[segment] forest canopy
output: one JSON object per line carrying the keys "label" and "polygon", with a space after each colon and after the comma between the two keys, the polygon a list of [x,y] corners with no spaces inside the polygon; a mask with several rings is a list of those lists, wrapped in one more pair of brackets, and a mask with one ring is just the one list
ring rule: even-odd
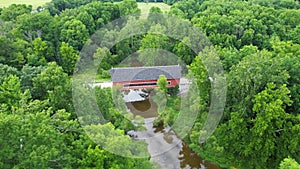
{"label": "forest canopy", "polygon": [[[119,31],[117,27],[112,30],[103,29],[98,32],[105,25],[121,17],[133,14],[138,18],[142,12],[135,0],[126,0],[118,2],[91,0],[52,0],[37,11],[33,12],[32,6],[16,4],[0,9],[0,139],[0,168],[116,168],[149,169],[157,166],[147,158],[125,158],[107,151],[100,145],[91,140],[84,130],[98,131],[95,136],[104,138],[102,144],[114,149],[113,143],[119,143],[119,149],[124,148],[129,156],[146,148],[144,144],[134,150],[130,144],[131,138],[125,133],[136,128],[121,111],[115,108],[111,88],[89,88],[97,97],[98,106],[108,123],[104,124],[92,124],[85,129],[81,126],[74,107],[72,97],[73,72],[80,71],[76,63],[88,57],[96,63],[102,59],[97,72],[97,80],[110,79],[109,70],[120,63],[133,53],[150,62],[149,56],[142,52],[146,48],[162,49],[171,52],[187,65],[189,72],[195,76],[200,95],[196,98],[199,114],[190,133],[183,140],[200,156],[222,167],[248,168],[300,168],[300,18],[300,0],[251,0],[247,1],[215,0],[156,0],[152,2],[162,2],[172,5],[167,14],[178,17],[189,22],[209,39],[211,46],[198,53],[193,52],[187,44],[193,37],[186,36],[182,41],[163,35],[152,33],[136,35],[119,42],[110,49],[102,48],[95,49],[93,56],[84,56],[81,52],[85,44],[91,42],[90,38],[95,32],[109,40],[117,37]],[[225,72],[227,93],[225,109],[220,123],[213,134],[204,142],[199,143],[199,136],[207,131],[202,130],[211,104],[211,82],[207,71],[202,61],[207,57],[219,57]],[[155,18],[155,13],[162,13],[159,7],[153,7],[147,17],[152,23],[139,21],[146,30],[167,30],[168,20],[164,18]],[[177,116],[173,109],[169,109],[159,117],[165,123],[172,123]],[[126,23],[119,23],[130,27],[130,17]],[[208,52],[212,47],[216,52]],[[157,59],[163,56],[157,55]],[[161,89],[166,93],[167,89]],[[177,100],[172,104],[177,104]]]}

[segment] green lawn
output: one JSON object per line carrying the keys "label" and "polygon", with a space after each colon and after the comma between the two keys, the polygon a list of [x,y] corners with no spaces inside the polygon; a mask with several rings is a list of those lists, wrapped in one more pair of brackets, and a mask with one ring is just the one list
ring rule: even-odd
{"label": "green lawn", "polygon": [[138,8],[142,9],[141,10],[141,12],[142,16],[144,17],[148,17],[146,16],[148,15],[144,16],[142,15],[144,14],[150,13],[149,12],[151,7],[159,7],[163,12],[164,13],[168,11],[169,11],[171,6],[168,5],[164,3],[150,3],[138,2]]}
{"label": "green lawn", "polygon": [[1,8],[6,7],[7,7],[12,4],[23,4],[32,5],[33,7],[33,9],[35,9],[39,6],[41,6],[48,2],[52,1],[50,0],[0,0],[0,6]]}

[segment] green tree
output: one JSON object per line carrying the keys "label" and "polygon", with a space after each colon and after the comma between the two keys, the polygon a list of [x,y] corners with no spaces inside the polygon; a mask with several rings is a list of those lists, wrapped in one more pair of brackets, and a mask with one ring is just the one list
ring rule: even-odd
{"label": "green tree", "polygon": [[188,65],[190,65],[195,57],[195,54],[190,47],[189,47],[186,45],[190,43],[190,39],[187,37],[185,37],[182,41],[175,44],[173,50],[176,54],[178,56],[179,56],[182,61]]}
{"label": "green tree", "polygon": [[0,99],[0,103],[3,104],[4,104],[10,108],[14,107],[18,107],[19,102],[21,93],[20,82],[19,78],[17,76],[13,75],[9,75],[9,76],[5,78],[3,82],[0,86],[0,94],[1,92]]}
{"label": "green tree", "polygon": [[125,0],[117,4],[119,8],[120,12],[120,15],[121,17],[134,14],[139,15],[140,15],[141,11],[138,7],[137,2],[133,0]]}
{"label": "green tree", "polygon": [[290,158],[285,158],[285,159],[281,161],[279,168],[280,169],[298,169],[300,168],[300,164],[296,163],[298,162],[293,159],[289,157]]}
{"label": "green tree", "polygon": [[73,142],[67,139],[73,134],[69,131],[76,131],[73,127],[75,122],[67,120],[70,114],[64,111],[58,111],[55,115],[51,116],[52,112],[51,110],[47,110],[42,112],[27,112],[28,114],[24,121],[20,130],[22,138],[22,150],[20,154],[20,162],[17,167],[24,168],[35,168],[39,166],[45,168],[65,168],[63,167],[69,168],[72,166],[73,158],[70,153],[70,149],[69,145]]}
{"label": "green tree", "polygon": [[5,78],[6,78],[11,75],[19,76],[20,74],[20,73],[16,68],[3,64],[0,63],[0,84],[2,84]]}
{"label": "green tree", "polygon": [[179,92],[179,86],[177,85],[174,87],[172,87],[168,88],[168,94],[170,94],[172,96],[176,96]]}
{"label": "green tree", "polygon": [[167,94],[168,84],[167,79],[165,75],[160,75],[158,80],[157,81],[158,90],[162,91],[164,94]]}
{"label": "green tree", "polygon": [[[263,168],[266,166],[272,166],[277,167],[272,164],[273,163],[279,164],[279,160],[275,160],[269,157],[276,155],[277,159],[285,153],[281,151],[279,155],[275,153],[276,145],[282,145],[280,137],[273,133],[277,132],[281,129],[285,128],[285,124],[288,119],[288,115],[285,111],[286,106],[290,105],[291,101],[289,97],[290,92],[285,84],[278,89],[274,89],[276,85],[272,83],[268,83],[266,89],[255,96],[254,101],[253,110],[256,115],[256,118],[252,120],[253,127],[250,130],[252,140],[250,142],[244,151],[245,155],[248,156],[248,155],[252,156],[255,154],[260,159],[250,159],[247,163],[254,168]],[[259,163],[256,162],[259,161]]]}
{"label": "green tree", "polygon": [[149,31],[150,33],[145,35],[141,42],[141,49],[152,48],[157,48],[166,49],[166,50],[170,49],[169,47],[168,40],[169,40],[167,36],[166,35],[156,34],[151,34],[151,32],[157,33],[156,32],[164,33],[166,30],[166,29],[163,25],[157,24],[151,27]]}
{"label": "green tree", "polygon": [[297,69],[300,65],[300,45],[298,44],[293,44],[291,41],[287,42],[283,42],[277,41],[279,42],[271,42],[273,46],[272,46],[274,50],[273,55],[278,61],[281,65],[288,73],[291,76],[288,80],[288,87],[291,91],[291,97],[293,101],[293,103],[289,109],[290,112],[295,112],[296,115],[300,110],[300,89],[299,85],[300,81],[300,77],[298,69]]}
{"label": "green tree", "polygon": [[[252,100],[257,93],[262,91],[266,87],[266,83],[273,82],[277,85],[287,84],[287,79],[290,77],[287,71],[279,65],[281,64],[279,60],[273,58],[271,52],[263,51],[258,52],[245,56],[238,64],[232,67],[227,77],[228,87],[228,92],[226,102],[232,106],[227,109],[232,112],[239,111],[243,110],[243,113],[249,118],[253,117],[252,108],[253,104]],[[226,120],[227,116],[227,112],[225,112],[224,117]]]}
{"label": "green tree", "polygon": [[289,38],[291,40],[295,43],[300,44],[300,25],[297,25],[299,26],[295,26],[297,27],[292,30],[294,31],[291,31]]}
{"label": "green tree", "polygon": [[52,91],[56,88],[60,86],[65,86],[69,83],[69,79],[67,74],[63,72],[63,69],[54,62],[50,62],[44,70],[39,74],[35,77],[33,79],[33,94],[34,98],[37,98],[44,99],[48,98],[48,91]]}
{"label": "green tree", "polygon": [[6,64],[14,67],[19,68],[25,63],[25,59],[22,53],[23,52],[25,51],[25,45],[22,40],[18,39],[12,39],[4,36],[0,36],[0,63]]}
{"label": "green tree", "polygon": [[[23,15],[17,18],[17,28],[21,33],[24,39],[31,43],[34,39],[38,38],[42,38],[42,40],[45,40],[49,42],[52,42],[52,45],[56,43],[57,37],[57,30],[54,18],[50,15],[48,11],[43,11],[36,13]],[[48,55],[44,57],[48,58]]]}
{"label": "green tree", "polygon": [[103,26],[105,24],[120,17],[120,12],[117,4],[111,3],[105,3],[97,1],[96,1],[78,8],[83,8],[92,16],[96,23],[96,30]]}
{"label": "green tree", "polygon": [[27,59],[28,60],[28,64],[32,66],[44,66],[46,65],[46,61],[45,56],[47,56],[48,51],[49,53],[47,43],[40,38],[37,38],[33,40],[32,45],[32,51],[28,54]]}
{"label": "green tree", "polygon": [[[107,123],[103,125],[101,125],[101,124],[85,126],[85,130],[90,137],[101,147],[102,147],[106,150],[116,154],[118,155],[122,155],[127,157],[131,157],[135,156],[147,158],[148,154],[147,147],[145,142],[132,142],[131,138],[127,135],[124,135],[124,131],[119,129],[115,129],[115,128],[112,123]],[[135,164],[131,160],[135,158],[123,158],[122,156],[123,160],[119,159],[110,163],[108,161],[107,165],[111,165],[116,167],[117,168],[130,168],[134,167]],[[99,159],[99,161],[103,161],[105,159],[101,158],[103,159]],[[97,139],[97,138],[101,138],[102,139]]]}
{"label": "green tree", "polygon": [[15,114],[7,114],[2,110],[4,109],[0,109],[0,128],[2,132],[0,132],[0,135],[2,139],[0,141],[1,146],[0,153],[4,155],[0,155],[0,167],[4,169],[8,169],[11,168],[19,163],[18,158],[18,154],[15,152],[20,152],[20,138],[21,132],[20,127],[21,129],[21,116],[19,116]]}
{"label": "green tree", "polygon": [[[284,85],[276,87],[275,83],[268,83],[264,90],[255,95],[253,102],[254,104],[252,108],[253,112],[251,112],[252,118],[248,118],[246,114],[242,113],[242,109],[238,112],[231,112],[231,119],[226,123],[221,125],[220,130],[220,138],[219,145],[222,145],[224,149],[224,153],[231,159],[230,165],[240,168],[276,168],[284,157],[299,153],[299,145],[295,142],[299,142],[299,137],[294,135],[294,129],[299,128],[299,120],[285,111],[286,107],[291,104],[288,88]],[[298,145],[294,146],[285,147],[285,145]],[[294,139],[291,137],[297,137]]]}
{"label": "green tree", "polygon": [[77,15],[76,19],[82,22],[86,27],[87,28],[90,35],[95,32],[96,29],[96,25],[93,17],[85,11],[81,12],[80,12],[78,16]]}
{"label": "green tree", "polygon": [[154,96],[152,97],[154,101],[157,105],[158,106],[157,111],[157,112],[159,115],[160,116],[156,119],[155,120],[154,125],[158,125],[162,123],[162,124],[167,125],[168,125],[169,120],[166,120],[166,113],[167,115],[165,108],[166,110],[166,105],[168,101],[167,94],[168,86],[167,77],[166,79],[165,75],[160,75],[158,80],[157,81],[157,87],[155,91],[156,91]]}
{"label": "green tree", "polygon": [[94,61],[94,65],[99,67],[97,72],[100,76],[102,78],[109,78],[110,76],[109,71],[114,63],[118,62],[114,60],[116,59],[116,58],[112,56],[110,51],[108,49],[104,48],[98,48],[94,54],[93,57]]}
{"label": "green tree", "polygon": [[165,27],[159,24],[158,24],[151,27],[148,34],[145,35],[141,41],[141,46],[139,50],[138,51],[139,55],[138,60],[148,66],[160,66],[172,64],[177,64],[177,62],[178,58],[173,56],[171,52],[167,52],[172,50],[173,46],[169,43],[170,39],[165,35],[163,34],[166,29]]}
{"label": "green tree", "polygon": [[64,42],[62,42],[60,49],[61,61],[61,65],[64,71],[65,72],[70,75],[74,72],[75,65],[77,61],[79,61],[80,58],[76,51],[74,50],[72,46],[67,46],[69,45]]}
{"label": "green tree", "polygon": [[113,103],[111,89],[107,88],[105,88],[95,87],[94,89],[97,100],[97,102],[99,109],[101,113],[104,117],[106,119],[110,121],[113,121],[112,114],[110,114],[110,108],[114,107],[113,106]]}
{"label": "green tree", "polygon": [[4,20],[5,21],[11,21],[15,20],[18,16],[25,14],[30,14],[30,13],[32,9],[32,5],[28,6],[24,4],[13,4],[8,7],[3,9],[0,14],[0,19]]}
{"label": "green tree", "polygon": [[75,50],[79,50],[81,49],[88,38],[89,35],[86,26],[80,21],[76,19],[72,19],[72,20],[65,22],[63,26],[62,27],[61,33],[60,40],[67,43],[71,46],[73,46]]}
{"label": "green tree", "polygon": [[164,20],[163,15],[160,15],[162,12],[160,8],[158,7],[156,7],[154,6],[150,8],[149,14],[147,18],[148,22],[152,24],[160,24],[164,25],[165,21],[165,18]]}
{"label": "green tree", "polygon": [[180,10],[187,15],[185,19],[189,19],[193,18],[194,15],[198,12],[199,12],[200,7],[200,3],[204,2],[203,1],[203,0],[198,1],[194,0],[189,0],[187,1],[180,1],[174,4],[171,9],[170,12],[174,9],[176,9],[176,8]]}
{"label": "green tree", "polygon": [[41,72],[44,68],[43,66],[39,66],[37,67],[28,65],[27,63],[26,66],[25,64],[21,70],[21,73],[20,78],[22,91],[28,90],[27,89],[31,91],[32,94],[33,90],[32,92],[33,84],[32,79],[37,76],[37,75],[41,73]]}
{"label": "green tree", "polygon": [[20,99],[14,100],[17,105],[14,109],[0,109],[1,122],[0,126],[1,134],[1,145],[3,145],[0,152],[7,155],[0,157],[0,164],[1,168],[11,168],[15,167],[20,168],[34,168],[38,167],[49,168],[70,168],[76,164],[76,159],[71,155],[72,143],[74,141],[74,137],[78,131],[78,122],[69,119],[71,115],[63,110],[53,112],[46,101],[41,101],[37,100],[31,101],[30,92],[26,91],[19,95]]}
{"label": "green tree", "polygon": [[167,13],[170,15],[175,16],[182,18],[187,18],[187,14],[185,13],[181,10],[177,8],[172,8],[171,6],[171,10]]}
{"label": "green tree", "polygon": [[[42,72],[32,79],[33,83],[33,87],[32,92],[33,97],[36,98],[43,100],[49,99],[49,104],[55,111],[61,109],[65,109],[69,112],[74,113],[74,110],[72,102],[72,91],[71,82],[67,74],[63,71],[62,67],[58,66],[55,62],[50,62],[47,66]],[[76,116],[72,113],[72,117]]]}
{"label": "green tree", "polygon": [[202,61],[205,57],[213,57],[211,56],[207,56],[207,51],[208,53],[207,49],[206,52],[204,51],[197,56],[195,58],[193,62],[188,67],[189,70],[194,77],[197,83],[196,82],[199,92],[199,94],[201,101],[200,105],[204,107],[206,107],[209,102],[209,92],[211,88],[210,82],[209,79],[208,71],[204,65]]}

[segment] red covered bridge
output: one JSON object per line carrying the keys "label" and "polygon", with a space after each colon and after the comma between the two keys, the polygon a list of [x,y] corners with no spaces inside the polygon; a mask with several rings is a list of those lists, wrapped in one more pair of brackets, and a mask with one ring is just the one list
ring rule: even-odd
{"label": "red covered bridge", "polygon": [[124,90],[133,89],[152,88],[156,88],[157,86],[157,79],[158,81],[160,75],[165,75],[167,79],[168,83],[168,87],[175,87],[175,86],[180,84],[181,72],[181,67],[178,65],[174,65],[170,66],[162,66],[140,67],[132,67],[116,68],[112,68],[110,71],[111,77],[112,83],[113,81],[113,86],[120,86]]}

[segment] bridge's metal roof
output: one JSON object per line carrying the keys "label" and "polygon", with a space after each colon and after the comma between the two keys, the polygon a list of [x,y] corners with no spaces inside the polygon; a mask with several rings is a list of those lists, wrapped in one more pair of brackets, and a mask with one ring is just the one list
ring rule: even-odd
{"label": "bridge's metal roof", "polygon": [[114,82],[135,81],[142,80],[156,80],[158,79],[160,75],[165,75],[167,79],[174,79],[181,78],[181,67],[178,65],[174,65],[170,66],[161,66],[141,67],[134,67],[114,68],[110,69],[111,79]]}

